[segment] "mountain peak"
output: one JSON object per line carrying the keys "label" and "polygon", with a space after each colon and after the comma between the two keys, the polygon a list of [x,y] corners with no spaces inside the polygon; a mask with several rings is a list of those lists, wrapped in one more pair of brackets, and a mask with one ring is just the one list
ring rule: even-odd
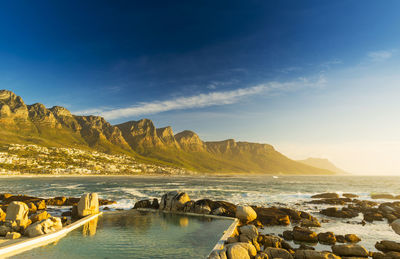
{"label": "mountain peak", "polygon": [[318,158],[312,157],[304,160],[300,160],[297,162],[300,162],[304,164],[318,168],[324,169],[337,173],[341,174],[345,174],[348,173],[334,165],[330,160],[323,158]]}

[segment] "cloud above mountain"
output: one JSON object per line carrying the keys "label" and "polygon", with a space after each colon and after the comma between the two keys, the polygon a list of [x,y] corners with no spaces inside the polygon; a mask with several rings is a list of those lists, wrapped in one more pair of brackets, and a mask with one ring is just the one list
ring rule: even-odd
{"label": "cloud above mountain", "polygon": [[297,90],[306,87],[323,87],[326,83],[325,75],[321,75],[316,79],[312,79],[301,77],[296,80],[287,82],[271,82],[254,86],[225,91],[215,91],[207,93],[203,93],[196,95],[184,97],[179,97],[168,100],[147,102],[143,102],[124,108],[115,108],[105,107],[76,111],[73,113],[81,115],[99,115],[109,120],[153,114],[175,110],[181,110],[226,105],[236,103],[244,98],[261,94],[268,95],[277,94],[285,92]]}

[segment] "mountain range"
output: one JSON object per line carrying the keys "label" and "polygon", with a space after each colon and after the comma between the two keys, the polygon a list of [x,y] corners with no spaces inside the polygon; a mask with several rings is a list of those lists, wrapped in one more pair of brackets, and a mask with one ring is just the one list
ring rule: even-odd
{"label": "mountain range", "polygon": [[281,174],[334,174],[334,170],[319,168],[315,166],[292,160],[277,151],[272,145],[246,142],[238,142],[232,139],[212,142],[203,142],[195,132],[187,130],[174,134],[172,127],[156,128],[151,120],[147,119],[136,121],[131,121],[116,125],[112,125],[100,116],[79,116],[71,114],[65,107],[55,106],[48,109],[43,104],[37,103],[30,105],[26,105],[21,97],[8,90],[0,90],[0,143],[18,143],[25,144],[29,143],[47,146],[57,146],[72,147],[111,153],[119,153],[133,156],[138,160],[146,162],[178,167],[205,173],[248,173]]}
{"label": "mountain range", "polygon": [[325,169],[333,172],[339,174],[347,174],[347,172],[341,169],[336,166],[331,162],[327,159],[319,158],[308,158],[304,160],[298,160],[298,162],[315,167]]}

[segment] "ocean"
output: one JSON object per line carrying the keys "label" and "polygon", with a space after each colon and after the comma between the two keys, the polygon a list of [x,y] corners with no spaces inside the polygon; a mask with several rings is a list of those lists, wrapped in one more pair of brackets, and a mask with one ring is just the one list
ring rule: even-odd
{"label": "ocean", "polygon": [[[266,206],[285,206],[309,212],[319,219],[329,219],[328,223],[323,223],[321,228],[314,230],[318,232],[332,231],[336,234],[343,234],[354,233],[363,239],[361,243],[368,249],[375,251],[374,246],[375,242],[386,239],[400,242],[400,237],[393,232],[386,221],[380,222],[368,223],[364,226],[358,224],[362,219],[362,213],[358,218],[348,219],[338,219],[326,217],[318,213],[323,206],[303,203],[310,200],[312,195],[325,192],[350,193],[360,195],[359,199],[370,199],[370,193],[385,193],[400,194],[400,177],[392,176],[281,176],[277,177],[269,176],[210,176],[133,176],[65,177],[6,177],[0,178],[0,193],[22,194],[42,197],[67,196],[78,196],[88,192],[97,192],[101,198],[114,200],[118,203],[109,207],[113,209],[131,209],[136,201],[151,198],[160,198],[165,192],[176,190],[187,192],[192,199],[198,199],[207,198],[215,200],[223,200],[238,204],[246,204]],[[266,227],[263,232],[278,234],[292,227]]]}

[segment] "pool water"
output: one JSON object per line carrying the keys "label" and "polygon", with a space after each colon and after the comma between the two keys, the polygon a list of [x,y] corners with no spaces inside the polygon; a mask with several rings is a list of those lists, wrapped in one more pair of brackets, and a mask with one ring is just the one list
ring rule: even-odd
{"label": "pool water", "polygon": [[55,258],[60,259],[69,258],[205,258],[223,234],[233,221],[228,219],[221,219],[181,215],[167,213],[135,211],[106,213],[82,227],[73,231],[56,243],[34,249],[12,257],[13,258]]}

